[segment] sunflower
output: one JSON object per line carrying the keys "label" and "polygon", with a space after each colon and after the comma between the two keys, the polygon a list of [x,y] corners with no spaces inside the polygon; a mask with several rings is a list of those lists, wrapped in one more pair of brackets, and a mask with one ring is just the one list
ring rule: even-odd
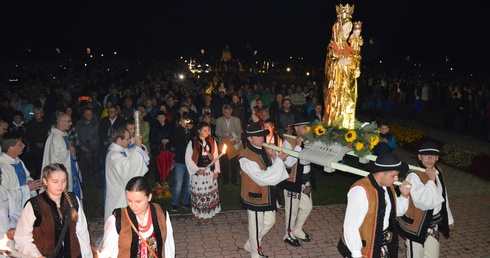
{"label": "sunflower", "polygon": [[325,128],[321,125],[317,125],[319,126],[316,126],[314,130],[316,135],[319,136],[321,136],[325,134],[326,132]]}
{"label": "sunflower", "polygon": [[349,131],[345,134],[345,140],[348,142],[352,142],[356,139],[356,135],[357,136],[355,131],[351,130]]}
{"label": "sunflower", "polygon": [[372,136],[370,140],[370,149],[373,149],[375,145],[376,146],[379,142],[379,137],[377,136]]}
{"label": "sunflower", "polygon": [[311,126],[306,126],[306,133],[309,133],[311,130]]}
{"label": "sunflower", "polygon": [[362,142],[356,142],[355,145],[355,150],[360,151],[358,150],[362,150],[364,147],[364,143]]}

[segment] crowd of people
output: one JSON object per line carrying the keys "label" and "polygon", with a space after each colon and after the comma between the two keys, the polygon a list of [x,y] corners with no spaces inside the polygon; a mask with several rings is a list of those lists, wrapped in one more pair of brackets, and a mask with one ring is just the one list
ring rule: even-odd
{"label": "crowd of people", "polygon": [[[92,204],[83,202],[83,188],[91,184],[97,184],[104,189],[104,235],[98,250],[104,258],[121,254],[144,257],[173,256],[175,251],[169,213],[157,204],[152,204],[152,183],[165,183],[168,167],[159,163],[160,155],[173,154],[174,172],[170,213],[181,207],[192,211],[195,220],[209,222],[221,209],[218,182],[241,188],[241,204],[248,214],[248,239],[243,248],[254,257],[264,256],[261,240],[274,225],[277,208],[284,205],[286,213],[284,243],[297,247],[313,239],[304,226],[313,206],[312,192],[315,188],[314,174],[310,166],[296,158],[262,147],[264,142],[297,151],[305,147],[302,137],[306,131],[306,126],[316,119],[322,120],[322,105],[316,82],[309,81],[302,85],[273,82],[265,86],[252,74],[233,72],[196,75],[189,74],[182,60],[133,62],[118,60],[75,60],[62,58],[51,61],[1,64],[9,78],[16,78],[15,84],[3,89],[0,108],[1,168],[3,181],[0,190],[2,200],[14,200],[1,204],[8,207],[6,217],[9,222],[0,234],[12,232],[16,249],[28,255],[37,256],[92,257],[83,206]],[[435,166],[439,152],[436,145],[422,146],[419,152],[420,165],[427,173],[409,176],[400,188],[401,195],[397,196],[392,185],[399,172],[407,172],[403,163],[391,152],[397,145],[386,124],[380,123],[384,146],[370,169],[371,175],[355,184],[349,192],[343,235],[339,245],[340,251],[353,257],[393,254],[395,238],[385,239],[387,235],[396,235],[396,228],[406,220],[395,219],[405,214],[428,223],[415,236],[407,225],[406,235],[411,254],[423,252],[424,248],[438,249],[438,245],[420,237],[427,234],[438,240],[438,228],[448,234],[454,223],[449,207],[441,170]],[[451,99],[466,100],[462,106],[458,100],[457,112],[471,110],[470,117],[490,120],[488,93],[483,84],[455,86],[468,81],[417,80],[408,76],[368,74],[359,78],[359,97],[376,121],[382,116],[389,117],[392,104],[417,101],[417,88],[421,86],[421,112],[427,107],[451,106]],[[49,242],[41,242],[41,236],[51,238]],[[430,192],[432,200],[420,197]],[[296,135],[294,141],[283,134]],[[448,131],[453,125],[448,121]]]}

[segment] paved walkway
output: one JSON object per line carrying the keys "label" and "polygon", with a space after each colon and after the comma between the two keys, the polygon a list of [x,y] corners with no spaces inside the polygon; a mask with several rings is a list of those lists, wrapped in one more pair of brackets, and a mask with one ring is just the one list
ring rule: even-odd
{"label": "paved walkway", "polygon": [[[488,237],[490,233],[490,182],[460,170],[440,163],[444,170],[448,188],[450,205],[455,221],[455,227],[449,239],[441,239],[441,257],[449,257],[453,258],[462,257],[490,257],[490,241]],[[247,235],[247,215],[245,211],[234,212],[223,212],[218,215],[209,223],[201,223],[194,221],[190,215],[176,216],[171,216],[177,253],[175,257],[250,257],[243,248]],[[265,254],[272,257],[341,257],[336,248],[340,235],[345,209],[345,204],[314,207],[306,226],[307,230],[312,236],[313,241],[309,243],[303,243],[303,247],[295,248],[282,242],[284,231],[284,209],[279,209],[276,224],[264,238],[263,249]],[[490,143],[468,137],[453,135],[449,137],[435,128],[425,128],[418,124],[409,126],[429,132],[433,137],[450,142],[465,149],[480,152],[490,152]],[[102,218],[89,221],[93,241],[99,237],[103,228]],[[416,164],[416,155],[399,148],[396,152],[405,162]],[[400,238],[400,257],[404,257],[405,246]]]}

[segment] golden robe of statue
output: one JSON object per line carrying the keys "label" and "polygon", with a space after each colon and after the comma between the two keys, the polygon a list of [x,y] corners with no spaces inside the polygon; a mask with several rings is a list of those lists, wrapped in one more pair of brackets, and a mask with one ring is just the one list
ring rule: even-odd
{"label": "golden robe of statue", "polygon": [[337,20],[334,24],[332,30],[332,38],[327,49],[327,55],[325,69],[324,99],[325,105],[325,111],[322,122],[328,126],[336,126],[348,129],[354,129],[357,94],[357,79],[360,74],[360,48],[362,45],[362,38],[360,35],[360,22],[356,22],[356,27],[353,34],[349,38],[353,25],[350,19],[355,6],[337,6],[337,7]]}

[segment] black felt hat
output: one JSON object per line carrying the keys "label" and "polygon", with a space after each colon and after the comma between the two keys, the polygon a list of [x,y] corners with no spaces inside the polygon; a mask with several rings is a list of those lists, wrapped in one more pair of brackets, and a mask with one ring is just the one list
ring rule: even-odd
{"label": "black felt hat", "polygon": [[409,167],[407,163],[401,162],[399,158],[394,154],[390,152],[386,153],[383,153],[378,156],[375,162],[371,162],[367,165],[367,169],[372,173],[391,171],[395,170],[401,172],[407,172]]}
{"label": "black felt hat", "polygon": [[247,127],[246,131],[242,133],[242,137],[255,136],[265,136],[269,134],[270,133],[269,130],[264,130],[258,122],[254,123],[252,123]]}
{"label": "black felt hat", "polygon": [[426,142],[420,145],[420,146],[417,154],[422,155],[430,155],[443,156],[443,153],[440,152],[437,145],[435,143],[431,142]]}
{"label": "black felt hat", "polygon": [[302,116],[296,116],[295,119],[293,126],[308,125],[310,124],[309,120],[306,117]]}

